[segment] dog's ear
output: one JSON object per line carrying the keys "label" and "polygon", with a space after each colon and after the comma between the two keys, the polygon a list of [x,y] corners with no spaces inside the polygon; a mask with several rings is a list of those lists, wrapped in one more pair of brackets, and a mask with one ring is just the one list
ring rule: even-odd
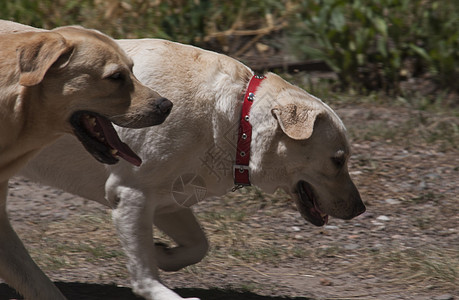
{"label": "dog's ear", "polygon": [[19,84],[27,87],[38,85],[43,79],[45,75],[51,67],[60,57],[65,57],[67,61],[70,57],[66,54],[70,53],[73,47],[67,43],[65,39],[60,34],[49,32],[31,32],[25,34],[27,39],[22,45],[16,49],[19,62],[20,75]]}
{"label": "dog's ear", "polygon": [[306,140],[313,134],[314,124],[317,118],[322,112],[316,108],[313,108],[301,105],[291,104],[274,107],[271,111],[274,117],[277,119],[280,126],[284,133],[291,138],[297,140]]}

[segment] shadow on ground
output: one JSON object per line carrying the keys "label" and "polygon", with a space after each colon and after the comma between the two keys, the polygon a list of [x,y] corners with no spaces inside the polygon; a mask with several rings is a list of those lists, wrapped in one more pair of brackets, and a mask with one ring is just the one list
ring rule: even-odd
{"label": "shadow on ground", "polygon": [[[130,288],[120,287],[113,285],[104,285],[83,283],[55,282],[56,286],[60,289],[69,300],[141,300],[142,298],[136,297],[132,292]],[[208,290],[202,289],[195,289],[183,288],[174,290],[183,297],[198,297],[202,300],[276,300],[313,300],[309,298],[292,298],[276,297],[262,296],[249,292],[240,292],[231,290],[213,289]],[[0,300],[19,299],[23,299],[14,290],[2,282],[0,285]]]}

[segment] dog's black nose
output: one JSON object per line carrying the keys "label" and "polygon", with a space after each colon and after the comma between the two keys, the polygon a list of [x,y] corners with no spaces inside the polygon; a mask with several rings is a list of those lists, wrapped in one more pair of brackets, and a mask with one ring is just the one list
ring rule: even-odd
{"label": "dog's black nose", "polygon": [[360,194],[357,189],[358,188],[355,188],[349,199],[350,200],[349,203],[352,203],[353,209],[352,214],[349,216],[350,218],[351,219],[360,215],[366,211],[366,209],[365,205],[362,200]]}
{"label": "dog's black nose", "polygon": [[156,106],[161,112],[162,113],[167,115],[171,112],[173,105],[173,103],[169,100],[165,98],[160,98],[156,100]]}
{"label": "dog's black nose", "polygon": [[355,217],[365,212],[366,210],[366,208],[363,202],[360,202],[356,207],[354,211],[354,217]]}

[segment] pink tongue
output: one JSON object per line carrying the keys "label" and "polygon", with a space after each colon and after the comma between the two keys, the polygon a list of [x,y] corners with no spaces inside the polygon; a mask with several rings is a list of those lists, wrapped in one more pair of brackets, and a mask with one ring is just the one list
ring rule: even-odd
{"label": "pink tongue", "polygon": [[133,150],[131,150],[129,146],[121,141],[118,136],[111,122],[104,118],[96,116],[98,123],[102,130],[107,143],[114,149],[118,151],[117,155],[122,158],[136,166],[141,166],[142,161]]}

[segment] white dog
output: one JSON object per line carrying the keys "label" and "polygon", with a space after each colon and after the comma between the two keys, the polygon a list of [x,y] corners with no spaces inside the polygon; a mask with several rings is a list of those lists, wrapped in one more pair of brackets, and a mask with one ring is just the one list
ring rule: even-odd
{"label": "white dog", "polygon": [[[234,173],[237,185],[254,184],[270,194],[280,187],[291,194],[304,218],[317,226],[325,224],[329,215],[337,218],[350,219],[364,212],[365,207],[347,169],[350,148],[343,123],[326,104],[303,90],[288,83],[275,74],[268,73],[264,79],[254,78],[253,73],[248,67],[229,57],[194,47],[156,39],[117,41],[134,61],[134,73],[140,81],[174,102],[174,110],[162,126],[136,130],[117,128],[119,134],[141,157],[144,163],[139,169],[122,162],[114,167],[96,164],[72,137],[65,137],[44,151],[23,170],[22,174],[32,179],[99,202],[113,208],[113,220],[127,256],[134,293],[151,300],[175,300],[183,299],[160,283],[158,275],[158,267],[167,271],[173,271],[198,262],[205,256],[209,245],[206,237],[189,206],[211,195],[223,195],[234,186]],[[179,246],[171,248],[153,243],[152,224],[170,236]],[[245,122],[250,123],[252,128],[245,126]]]}

